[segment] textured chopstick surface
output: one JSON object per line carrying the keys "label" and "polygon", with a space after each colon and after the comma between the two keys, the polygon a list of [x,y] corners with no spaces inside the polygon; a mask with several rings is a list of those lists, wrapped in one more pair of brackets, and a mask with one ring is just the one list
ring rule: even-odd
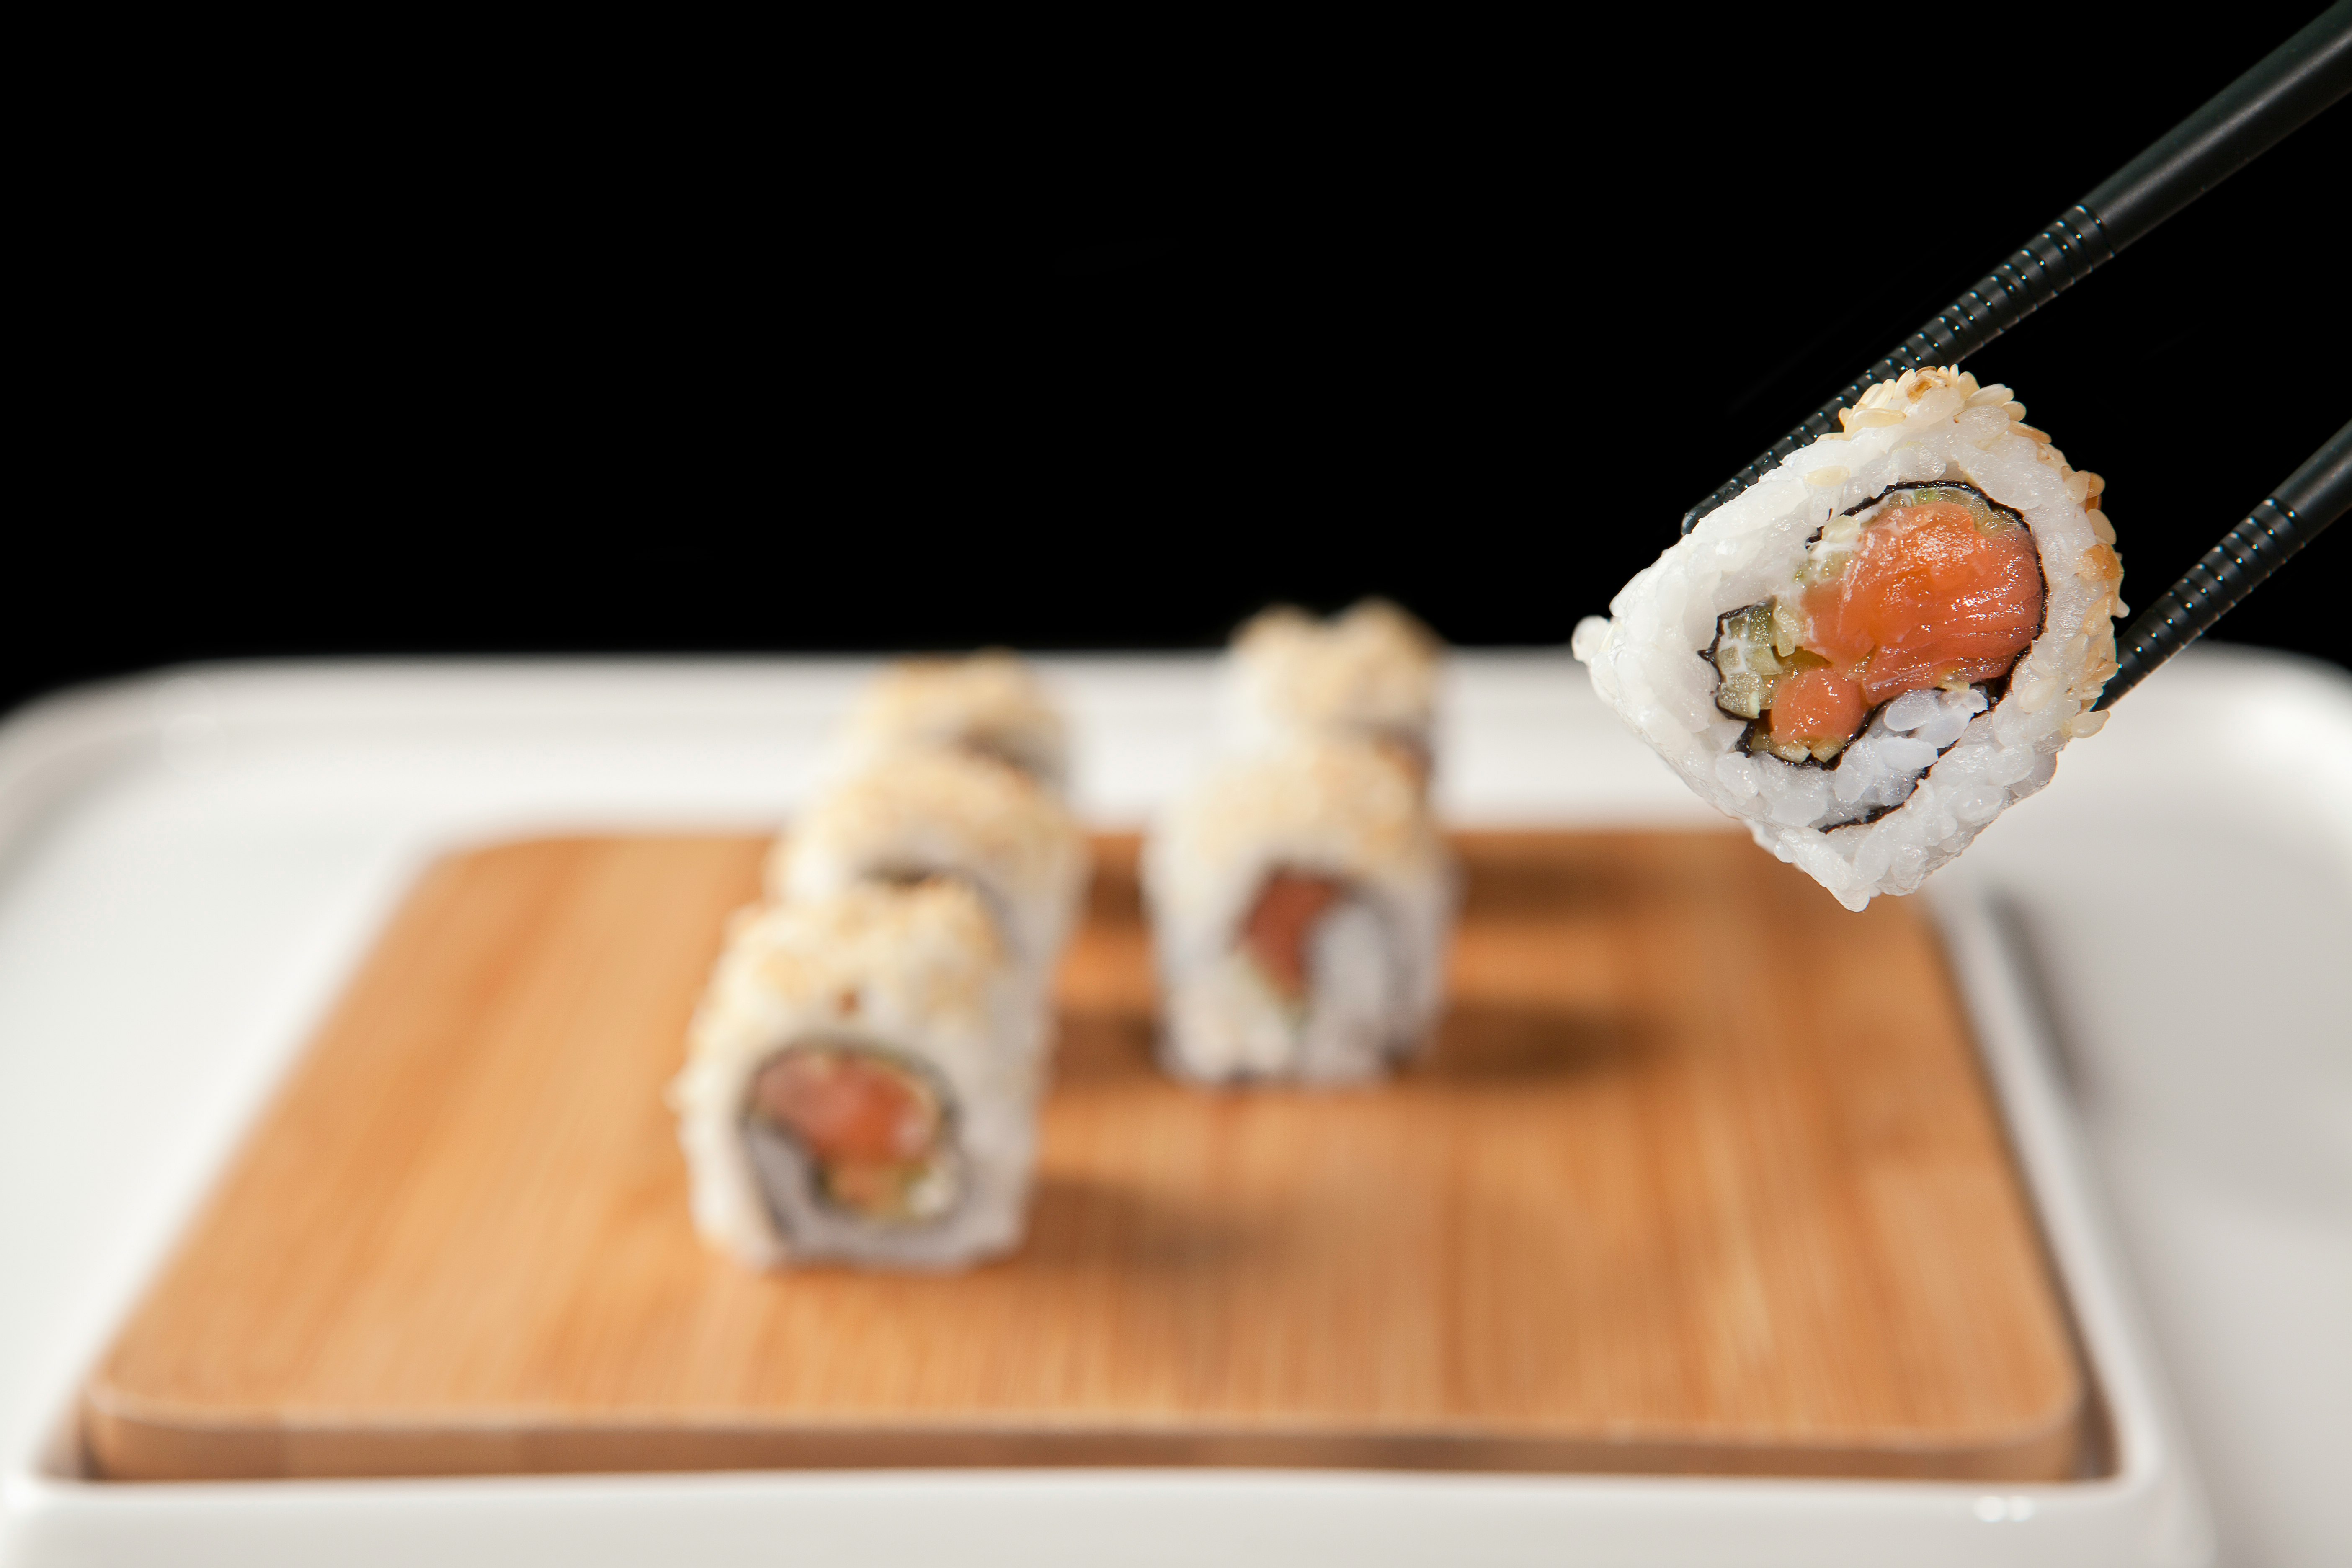
{"label": "textured chopstick surface", "polygon": [[2276,569],[2352,507],[2352,425],[2348,423],[2133,622],[2118,640],[2116,673],[2110,679],[2096,707],[2109,708],[2156,668],[2200,637]]}
{"label": "textured chopstick surface", "polygon": [[1687,534],[1702,517],[1745,490],[1793,452],[1837,429],[1836,411],[1855,402],[1870,385],[1927,364],[1957,364],[1974,353],[2344,96],[2352,86],[2352,0],[2339,0],[2116,174],[2062,215],[1757,458],[1683,515],[1682,531]]}

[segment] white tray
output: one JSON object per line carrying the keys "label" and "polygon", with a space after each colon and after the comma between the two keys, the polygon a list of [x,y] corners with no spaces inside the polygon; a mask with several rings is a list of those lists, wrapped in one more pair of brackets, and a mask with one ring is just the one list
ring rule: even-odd
{"label": "white tray", "polygon": [[[2091,1173],[2101,1108],[2087,1148],[2042,1044],[2037,997],[2007,957],[1998,893],[2021,912],[2075,1068],[2097,1079],[2133,1138],[2196,1113],[2164,1098],[2210,1058],[2212,1006],[2165,1005],[2184,943],[2225,962],[2265,944],[2198,928],[2196,911],[2244,905],[2249,889],[2289,900],[2310,964],[2223,992],[2233,1031],[2293,1078],[2271,1087],[2301,1121],[2284,1140],[2237,1095],[2232,1129],[2328,1176],[2352,1099],[2326,1031],[2352,1010],[2330,956],[2352,946],[2352,806],[2316,782],[2352,775],[2352,689],[2307,665],[2211,656],[2189,658],[2135,696],[2100,739],[2068,754],[2057,785],[1995,826],[1936,900],[2117,1437],[2117,1472],[2102,1480],[2002,1490],[1940,1484],[1178,1471],[814,1474],[120,1485],[80,1476],[68,1414],[78,1380],[411,873],[449,842],[567,826],[765,826],[807,792],[826,735],[871,665],[851,662],[305,665],[210,669],[79,692],[21,713],[0,732],[0,1555],[14,1562],[458,1563],[839,1560],[1045,1563],[1125,1561],[2033,1563],[2200,1563],[2211,1556],[2211,1527]],[[1552,653],[1458,660],[1441,805],[1463,824],[1698,824],[1715,819],[1597,706],[1578,667]],[[1210,721],[1209,665],[1197,658],[1045,660],[1076,719],[1080,805],[1100,824],[1132,824],[1196,764]],[[2344,1359],[2342,1321],[2273,1311],[2268,1349],[2214,1353],[2278,1384],[2278,1355]],[[2198,1279],[2197,1241],[2148,1240],[2126,1194],[2124,1233],[2144,1271]],[[2269,1545],[2327,1544],[2327,1494],[2295,1486]],[[2352,1418],[2287,1386],[2289,1436],[2326,1443]],[[2187,1347],[2240,1326],[2209,1300]],[[2276,1436],[2223,1393],[2215,1419]],[[2305,1268],[2292,1237],[2246,1267]],[[2164,919],[2129,901],[2140,885],[2165,889]],[[2179,1185],[2159,1147],[2142,1163]]]}

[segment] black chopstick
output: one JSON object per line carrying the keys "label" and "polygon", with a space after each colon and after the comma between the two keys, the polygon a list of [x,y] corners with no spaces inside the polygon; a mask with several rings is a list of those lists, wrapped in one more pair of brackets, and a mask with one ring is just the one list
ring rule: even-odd
{"label": "black chopstick", "polygon": [[2197,638],[2287,559],[2352,507],[2352,423],[2348,423],[2133,622],[2118,640],[2117,672],[2110,678],[2095,707],[2107,709],[2159,665]]}
{"label": "black chopstick", "polygon": [[2344,96],[2352,86],[2352,0],[2339,0],[2107,181],[2076,204],[1756,459],[1684,515],[1681,532],[1688,534],[1701,518],[1748,489],[1789,455],[1837,429],[1836,411],[1853,404],[1872,385],[1923,365],[1956,363],[1981,348]]}

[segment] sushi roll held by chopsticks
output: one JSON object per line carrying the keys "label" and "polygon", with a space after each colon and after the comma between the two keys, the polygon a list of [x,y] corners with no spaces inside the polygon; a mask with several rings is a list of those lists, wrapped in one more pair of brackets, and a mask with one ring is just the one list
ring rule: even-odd
{"label": "sushi roll held by chopsticks", "polygon": [[1249,750],[1318,738],[1357,739],[1389,752],[1426,787],[1435,762],[1434,727],[1443,646],[1430,630],[1408,613],[1382,599],[1367,599],[1326,622],[1290,606],[1275,606],[1263,612],[1237,630],[1232,642],[1230,701],[1237,740]]}
{"label": "sushi roll held by chopsticks", "polygon": [[1798,450],[1759,483],[1713,511],[1615,596],[1610,619],[1587,618],[1572,642],[1599,694],[1705,798],[1748,824],[1759,843],[1812,875],[1851,910],[1877,895],[1910,893],[2009,806],[2049,782],[2061,749],[2105,723],[2095,706],[2113,673],[2122,570],[2098,476],[2074,470],[2003,385],[1981,386],[1965,372],[1927,368],[1874,386],[1839,416],[1843,429]]}
{"label": "sushi roll held by chopsticks", "polygon": [[688,1063],[670,1090],[692,1179],[692,1217],[701,1236],[751,1268],[829,1260],[921,1269],[953,1267],[1011,1249],[1023,1235],[1042,1076],[1042,1016],[980,894],[962,881],[937,879],[908,888],[863,883],[822,900],[771,906],[741,913],[690,1027]]}
{"label": "sushi roll held by chopsticks", "polygon": [[1147,843],[1143,869],[1163,994],[1162,1061],[1176,1075],[1210,1082],[1270,1078],[1339,1082],[1371,1079],[1425,1045],[1442,1002],[1443,964],[1455,897],[1454,870],[1411,772],[1365,740],[1318,739],[1230,763],[1178,802]]}

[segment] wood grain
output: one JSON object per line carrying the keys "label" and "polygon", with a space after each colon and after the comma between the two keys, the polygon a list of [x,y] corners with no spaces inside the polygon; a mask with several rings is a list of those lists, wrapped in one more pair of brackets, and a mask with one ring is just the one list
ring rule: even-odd
{"label": "wood grain", "polygon": [[1063,1037],[1028,1244],[1015,1258],[956,1278],[745,1273],[696,1244],[663,1089],[727,912],[752,894],[761,844],[748,838],[594,838],[513,843],[444,859],[425,875],[85,1390],[86,1447],[101,1475],[163,1478],[911,1464],[1244,1464],[2055,1478],[2073,1473],[2084,1440],[2086,1385],[1936,943],[1909,904],[1885,900],[1857,917],[1743,840],[1724,835],[1489,835],[1458,838],[1471,875],[1440,1047],[1429,1062],[1381,1089],[1219,1093],[1174,1086],[1150,1065],[1151,984],[1129,840],[1105,838],[1088,920],[1062,975]]}

